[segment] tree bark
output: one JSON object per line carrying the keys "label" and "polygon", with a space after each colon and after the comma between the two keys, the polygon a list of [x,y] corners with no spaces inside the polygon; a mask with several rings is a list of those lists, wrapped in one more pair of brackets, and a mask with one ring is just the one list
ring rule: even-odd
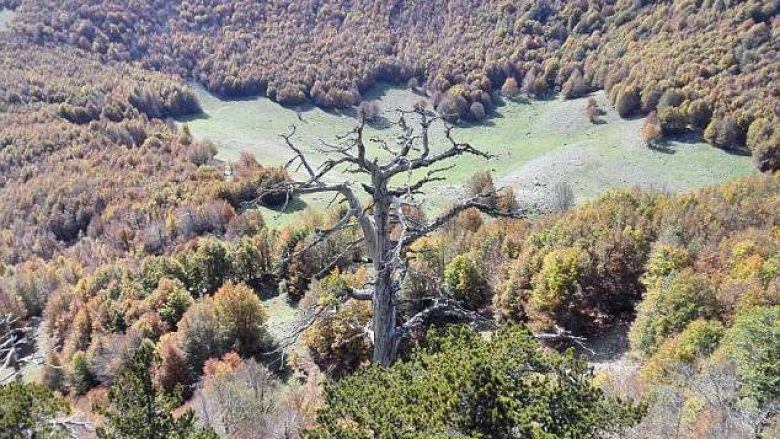
{"label": "tree bark", "polygon": [[375,192],[373,197],[374,203],[374,219],[377,239],[374,260],[374,266],[376,274],[373,302],[373,316],[374,346],[373,359],[375,363],[385,367],[392,365],[395,359],[395,345],[396,313],[394,300],[395,290],[392,283],[393,268],[389,264],[391,263],[390,244],[389,240],[390,232],[389,227],[390,205],[387,190],[386,181],[379,176],[375,176],[374,180]]}
{"label": "tree bark", "polygon": [[390,283],[389,275],[383,274],[377,277],[377,282],[373,304],[374,347],[373,358],[375,363],[385,367],[392,365],[396,356],[396,311],[394,301],[394,292]]}

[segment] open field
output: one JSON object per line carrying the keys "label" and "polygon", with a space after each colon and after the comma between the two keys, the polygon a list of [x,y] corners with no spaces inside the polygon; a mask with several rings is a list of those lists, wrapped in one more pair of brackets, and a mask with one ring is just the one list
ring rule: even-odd
{"label": "open field", "polygon": [[[499,184],[512,186],[521,202],[544,208],[548,206],[552,188],[559,182],[570,183],[578,202],[592,198],[609,188],[624,186],[638,186],[673,192],[716,184],[723,181],[757,172],[749,157],[730,154],[699,141],[688,139],[666,142],[661,149],[648,149],[639,137],[643,119],[622,120],[608,105],[602,91],[594,95],[602,108],[607,109],[603,124],[592,124],[584,113],[586,99],[568,100],[556,99],[524,103],[508,102],[499,107],[495,115],[484,124],[457,128],[453,136],[459,141],[466,141],[498,157],[489,161],[473,157],[463,157],[449,174],[449,179],[430,194],[428,204],[435,209],[456,196],[461,183],[477,170],[490,168]],[[297,125],[296,139],[310,151],[317,161],[323,157],[311,149],[320,139],[332,142],[336,136],[350,130],[355,124],[355,115],[341,112],[328,112],[315,107],[296,109],[285,108],[265,98],[231,101],[223,101],[198,88],[203,115],[187,121],[196,137],[213,141],[219,145],[219,158],[233,160],[243,151],[252,152],[262,164],[277,165],[284,163],[290,156],[279,134],[288,131],[291,124]],[[387,118],[393,118],[393,109],[410,108],[423,97],[408,90],[380,87],[370,96],[380,105]],[[372,130],[370,135],[392,140],[393,129]],[[444,145],[441,126],[434,128],[433,144]],[[316,200],[308,200],[313,205],[321,204]]]}
{"label": "open field", "polygon": [[8,10],[0,9],[0,31],[2,31],[6,29],[9,25],[15,14],[15,12],[10,10]]}

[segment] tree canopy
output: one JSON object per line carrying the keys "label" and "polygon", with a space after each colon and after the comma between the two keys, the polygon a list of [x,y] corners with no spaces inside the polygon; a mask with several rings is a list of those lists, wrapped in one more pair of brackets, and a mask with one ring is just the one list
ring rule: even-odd
{"label": "tree canopy", "polygon": [[53,438],[69,438],[68,430],[62,425],[55,421],[69,411],[69,404],[63,399],[54,395],[52,391],[43,385],[18,382],[12,382],[7,384],[0,384],[0,438],[7,439],[16,439],[46,437]]}
{"label": "tree canopy", "polygon": [[121,372],[116,383],[112,387],[109,394],[111,406],[103,410],[104,422],[97,430],[97,434],[100,439],[217,439],[217,435],[210,429],[197,426],[194,412],[189,409],[177,416],[172,413],[181,403],[181,389],[174,393],[168,393],[156,386],[150,370],[159,360],[155,353],[154,346],[151,342],[144,342]]}
{"label": "tree canopy", "polygon": [[542,352],[538,343],[525,328],[513,327],[504,329],[486,337],[463,327],[451,327],[445,333],[438,335],[431,334],[408,358],[389,368],[369,367],[326,387],[323,407],[318,414],[316,426],[305,434],[309,439],[379,437],[391,439],[442,437],[497,438],[534,438],[595,437],[631,425],[641,417],[642,407],[607,397],[591,383],[592,376],[585,362],[574,358],[571,353],[564,355]]}

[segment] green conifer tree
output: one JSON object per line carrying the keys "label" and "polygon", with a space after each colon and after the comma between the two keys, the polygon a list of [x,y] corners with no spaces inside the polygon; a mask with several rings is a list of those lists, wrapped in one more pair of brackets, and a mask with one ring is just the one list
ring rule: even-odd
{"label": "green conifer tree", "polygon": [[118,380],[112,387],[109,394],[112,407],[101,410],[105,420],[104,425],[97,429],[97,434],[100,439],[214,439],[218,437],[210,428],[203,428],[196,425],[196,416],[190,408],[179,416],[174,416],[172,412],[180,405],[182,400],[180,391],[168,393],[158,388],[154,383],[150,370],[159,360],[155,353],[154,346],[151,342],[145,341],[122,371]]}

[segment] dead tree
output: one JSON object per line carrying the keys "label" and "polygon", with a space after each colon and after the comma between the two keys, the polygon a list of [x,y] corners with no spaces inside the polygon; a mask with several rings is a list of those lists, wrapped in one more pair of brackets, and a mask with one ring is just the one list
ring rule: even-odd
{"label": "dead tree", "polygon": [[[266,192],[289,197],[319,193],[331,193],[346,205],[345,214],[330,229],[318,231],[316,238],[309,248],[322,242],[335,233],[348,228],[358,228],[361,242],[373,267],[373,279],[365,289],[352,289],[345,294],[354,299],[371,301],[373,310],[372,323],[369,333],[374,345],[373,361],[387,367],[395,360],[399,340],[435,315],[472,319],[478,316],[459,307],[455,301],[445,298],[433,301],[433,305],[403,322],[399,322],[397,315],[398,294],[407,272],[407,252],[417,240],[436,231],[465,210],[473,208],[493,216],[520,217],[525,214],[520,209],[504,210],[485,204],[484,200],[497,194],[480,194],[461,200],[428,223],[421,223],[406,215],[405,207],[419,206],[417,198],[432,183],[444,180],[443,173],[452,168],[451,160],[465,154],[488,159],[493,157],[467,143],[458,142],[452,138],[452,127],[445,125],[444,132],[447,142],[443,149],[433,150],[428,132],[437,118],[433,113],[419,108],[414,111],[399,111],[398,121],[393,124],[401,131],[393,145],[381,139],[364,139],[364,119],[350,132],[337,138],[337,144],[322,143],[317,149],[329,158],[316,167],[302,150],[292,142],[295,131],[281,136],[295,155],[287,164],[305,172],[306,178],[298,181],[289,181],[276,186]],[[368,157],[367,142],[374,144],[382,157]],[[360,182],[344,179],[344,175],[362,176]],[[407,119],[416,119],[415,128],[407,123]],[[365,205],[361,198],[370,200]]]}
{"label": "dead tree", "polygon": [[35,355],[26,354],[32,344],[32,339],[33,327],[30,325],[22,324],[19,318],[9,314],[0,315],[0,384],[20,379],[23,366],[36,360]]}
{"label": "dead tree", "polygon": [[28,366],[43,366],[55,368],[62,367],[50,364],[46,362],[42,353],[36,350],[36,331],[38,330],[39,318],[22,319],[11,314],[1,314],[0,319],[0,385],[16,380],[21,380],[24,368]]}

